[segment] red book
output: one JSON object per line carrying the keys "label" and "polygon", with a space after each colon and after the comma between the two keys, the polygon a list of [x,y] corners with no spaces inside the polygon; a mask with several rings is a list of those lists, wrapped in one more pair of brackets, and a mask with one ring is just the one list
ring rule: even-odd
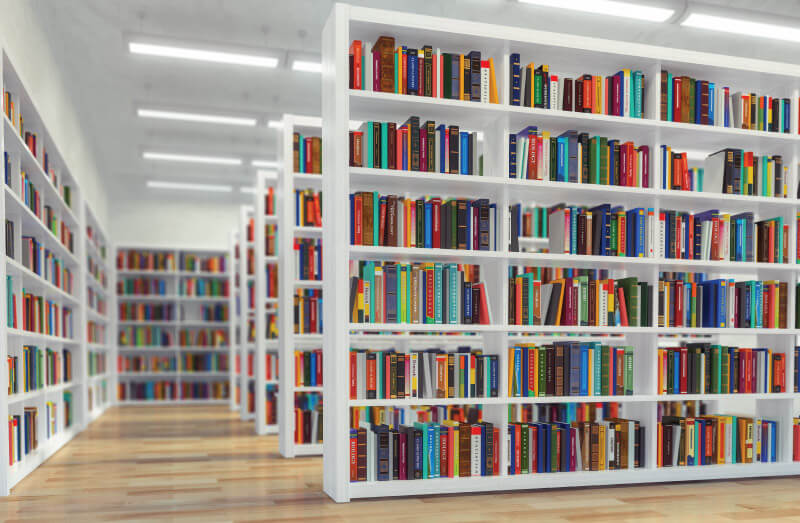
{"label": "red book", "polygon": [[441,209],[442,201],[439,197],[431,199],[432,207],[432,248],[441,248]]}
{"label": "red book", "polygon": [[628,320],[627,307],[624,296],[623,288],[618,288],[617,291],[618,301],[620,312],[621,326],[629,326]]}
{"label": "red book", "polygon": [[357,399],[357,352],[350,352],[350,399]]}
{"label": "red book", "polygon": [[379,198],[379,236],[378,238],[380,247],[387,245],[386,225],[387,207],[387,202],[385,198]]}
{"label": "red book", "polygon": [[373,58],[373,91],[377,92],[381,91],[380,80],[380,68],[381,64],[380,59],[380,54],[377,50],[372,52]]}
{"label": "red book", "polygon": [[362,90],[362,84],[361,80],[363,63],[362,65],[362,42],[359,40],[354,40],[351,45],[350,49],[350,53],[353,57],[353,66],[351,80],[351,88]]}
{"label": "red book", "polygon": [[309,137],[304,139],[305,159],[304,172],[309,173],[313,172],[313,165],[312,156],[313,158],[312,149],[312,139]]}
{"label": "red book", "polygon": [[685,347],[681,347],[679,355],[680,370],[679,391],[680,394],[686,394],[688,390],[688,349]]}
{"label": "red book", "polygon": [[424,61],[424,56],[417,56],[418,64],[417,68],[418,74],[418,81],[417,83],[418,87],[417,91],[417,95],[422,96],[424,93],[424,68],[425,70]]}
{"label": "red book", "polygon": [[674,326],[679,327],[684,326],[684,318],[683,301],[684,297],[683,286],[683,281],[680,280],[675,283],[675,317]]}
{"label": "red book", "polygon": [[358,463],[357,454],[357,434],[351,432],[350,437],[350,481],[353,482],[358,480],[358,476],[357,469],[358,471],[357,461]]}
{"label": "red book", "polygon": [[576,471],[577,465],[577,455],[578,449],[576,448],[577,440],[577,428],[573,427],[569,429],[570,439],[570,450],[569,471]]}
{"label": "red book", "polygon": [[480,299],[479,308],[479,314],[478,323],[486,325],[491,323],[488,306],[488,297],[486,291],[485,283],[481,282],[474,285],[473,288],[478,288],[479,292]]}
{"label": "red book", "polygon": [[440,439],[439,443],[440,447],[440,475],[443,476],[448,473],[449,467],[449,454],[448,450],[449,444],[449,439],[448,434],[446,430],[442,430],[440,433]]}
{"label": "red book", "polygon": [[673,121],[677,122],[681,122],[681,81],[680,77],[673,77]]}
{"label": "red book", "polygon": [[419,131],[419,171],[427,171],[427,164],[428,150],[427,146],[428,142],[427,135],[427,125],[421,125]]}
{"label": "red book", "polygon": [[471,242],[472,250],[479,250],[479,235],[480,231],[479,218],[479,210],[475,205],[471,209],[472,216],[471,217],[472,223],[471,230],[472,234],[472,238]]}
{"label": "red book", "polygon": [[514,424],[514,429],[515,433],[513,454],[512,458],[514,461],[514,470],[519,474],[521,470],[521,431],[522,427],[518,424]]}
{"label": "red book", "polygon": [[435,318],[434,293],[434,269],[425,269],[426,285],[426,294],[425,298],[426,306],[426,318],[430,318],[432,323]]}
{"label": "red book", "polygon": [[401,75],[401,85],[398,91],[402,94],[407,94],[408,76],[408,64],[407,66],[408,57],[407,52],[404,50],[402,54]]}
{"label": "red book", "polygon": [[493,470],[493,475],[500,475],[499,471],[500,467],[499,460],[500,449],[499,444],[500,439],[499,428],[494,426],[493,431],[493,442],[492,446],[493,456],[493,464],[492,462]]}
{"label": "red book", "polygon": [[354,245],[363,245],[362,230],[362,195],[359,193],[357,193],[354,198]]}
{"label": "red book", "polygon": [[407,476],[407,433],[403,431],[398,433],[399,443],[399,471],[398,480],[404,480],[408,479]]}
{"label": "red book", "polygon": [[638,149],[640,156],[641,154],[642,161],[641,186],[647,188],[651,187],[650,186],[649,155],[649,146],[645,145],[641,145]]}
{"label": "red book", "polygon": [[530,464],[530,473],[535,473],[538,468],[538,427],[534,426],[525,429],[529,431],[529,449],[534,450],[529,454],[531,455]]}

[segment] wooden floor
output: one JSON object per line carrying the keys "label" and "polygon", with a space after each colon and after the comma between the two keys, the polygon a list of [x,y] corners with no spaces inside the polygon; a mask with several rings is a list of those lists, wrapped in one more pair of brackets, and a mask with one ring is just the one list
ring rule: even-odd
{"label": "wooden floor", "polygon": [[242,422],[224,407],[183,406],[179,407],[128,407],[112,409],[15,488],[10,498],[0,498],[0,520],[5,522],[24,521],[172,521],[211,522],[234,521],[422,521],[447,522],[531,520],[542,521],[665,521],[780,520],[800,522],[800,478],[792,478],[546,491],[517,493],[358,501],[336,505],[321,491],[322,458],[281,459],[277,452],[277,436],[258,438],[252,434],[252,425]]}

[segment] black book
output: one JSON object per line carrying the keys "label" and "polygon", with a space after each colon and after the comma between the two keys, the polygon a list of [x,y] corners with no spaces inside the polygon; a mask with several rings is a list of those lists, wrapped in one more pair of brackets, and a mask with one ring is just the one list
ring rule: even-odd
{"label": "black book", "polygon": [[451,126],[448,128],[449,136],[449,165],[451,174],[459,174],[460,170],[459,153],[460,135],[458,126]]}
{"label": "black book", "polygon": [[519,252],[519,237],[520,233],[518,224],[520,220],[521,204],[516,204],[511,206],[510,240],[509,252]]}
{"label": "black book", "polygon": [[524,83],[523,104],[526,107],[532,107],[531,92],[531,81],[533,80],[531,75],[532,71],[532,67],[525,67],[525,79]]}
{"label": "black book", "polygon": [[552,283],[552,290],[545,320],[545,325],[556,325],[556,321],[558,318],[558,305],[562,287],[562,283],[557,281]]}
{"label": "black book", "polygon": [[[403,123],[409,128],[410,140],[410,146],[411,150],[409,151],[410,163],[409,170],[416,171],[420,171],[420,131],[420,121],[418,116],[411,116]],[[380,128],[377,132],[378,140],[380,140]],[[376,156],[373,158],[380,158],[380,156]]]}
{"label": "black book", "polygon": [[469,59],[470,65],[470,101],[480,101],[481,93],[481,53],[478,51],[471,51],[464,59]]}

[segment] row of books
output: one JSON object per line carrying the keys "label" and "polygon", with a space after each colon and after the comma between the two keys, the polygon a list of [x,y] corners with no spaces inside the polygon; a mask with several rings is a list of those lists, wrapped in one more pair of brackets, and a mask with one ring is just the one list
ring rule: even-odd
{"label": "row of books", "polygon": [[491,324],[491,317],[486,286],[480,279],[480,267],[476,265],[445,263],[415,263],[407,264],[384,262],[362,262],[350,261],[350,299],[351,321],[358,323],[420,323],[443,324]]}
{"label": "row of books", "polygon": [[[63,260],[56,256],[54,252],[47,248],[33,236],[22,235],[21,240],[22,244],[20,251],[22,265],[48,282],[69,294],[73,294],[73,273],[65,264]],[[7,256],[14,259],[14,225],[12,221],[6,220],[6,232]],[[11,241],[11,251],[7,250]]]}
{"label": "row of books", "polygon": [[508,423],[509,453],[508,475],[536,473],[617,470],[629,470],[645,467],[645,427],[640,421],[621,418],[610,418],[597,422],[546,422]]}
{"label": "row of books", "polygon": [[90,343],[106,343],[106,325],[103,323],[99,323],[93,320],[87,320],[87,341]]}
{"label": "row of books", "polygon": [[121,296],[140,295],[138,296],[159,295],[163,296],[167,294],[167,281],[161,278],[139,277],[126,277],[118,279],[117,286],[117,294]]}
{"label": "row of books", "polygon": [[602,345],[598,342],[575,342],[555,342],[550,345],[516,344],[508,349],[508,369],[509,373],[508,388],[509,397],[584,396],[634,395],[634,351],[632,346],[617,346]]}
{"label": "row of books", "polygon": [[404,123],[369,121],[364,122],[359,129],[349,132],[349,166],[356,167],[450,174],[473,175],[483,176],[481,159],[481,144],[477,133],[462,129],[457,125],[436,124],[432,119],[422,122],[419,116],[410,116]]}
{"label": "row of books", "polygon": [[275,189],[272,185],[266,188],[264,199],[265,208],[264,206],[265,215],[270,216],[274,216],[276,211],[276,196]]}
{"label": "row of books", "polygon": [[[204,304],[200,306],[200,318],[204,321],[213,322],[228,321],[228,304],[224,303],[217,303],[215,304]],[[185,320],[186,311],[182,309],[182,321]]]}
{"label": "row of books", "polygon": [[786,363],[784,354],[765,348],[744,348],[715,345],[708,343],[688,343],[684,346],[657,349],[658,377],[658,394],[716,394],[743,393],[777,393],[786,392]]}
{"label": "row of books", "polygon": [[323,382],[323,356],[322,349],[305,350],[295,350],[294,356],[295,360],[295,386],[300,387],[313,387],[322,386]]}
{"label": "row of books", "polygon": [[452,398],[486,398],[498,396],[498,357],[466,346],[448,353],[441,349],[431,349],[398,353],[393,350],[376,350],[350,349],[350,399]]}
{"label": "row of books", "polygon": [[175,312],[175,306],[170,303],[150,303],[124,302],[119,304],[119,320],[128,321],[172,321],[176,319]]}
{"label": "row of books", "polygon": [[103,265],[95,261],[94,257],[87,253],[87,270],[90,276],[97,282],[105,289],[107,286],[107,277],[106,272]]}
{"label": "row of books", "polygon": [[510,178],[636,187],[650,187],[650,149],[648,145],[637,146],[631,141],[623,142],[619,140],[574,130],[568,130],[557,136],[532,125],[509,135],[509,147],[508,170]]}
{"label": "row of books", "polygon": [[106,360],[106,353],[104,352],[89,351],[87,355],[88,357],[87,363],[88,363],[87,369],[89,376],[94,376],[103,374],[107,371]]}
{"label": "row of books", "polygon": [[[277,256],[277,224],[265,224],[265,256]],[[254,258],[253,261],[254,264]]]}
{"label": "row of books", "polygon": [[222,372],[228,370],[228,355],[216,353],[197,353],[187,354],[185,353],[180,355],[180,367],[182,371],[187,371]]}
{"label": "row of books", "polygon": [[[277,353],[268,351],[265,355],[265,379],[268,381],[277,380],[279,377],[279,356]],[[252,377],[254,376],[255,361],[255,353],[248,350],[247,361],[247,376]],[[238,354],[237,357],[237,374],[242,370],[239,367]]]}
{"label": "row of books", "polygon": [[70,253],[75,253],[75,247],[74,242],[75,238],[74,233],[65,222],[59,219],[51,206],[45,204],[44,209],[44,224],[53,235]]}
{"label": "row of books", "polygon": [[[278,407],[277,403],[278,399],[278,386],[274,384],[267,384],[265,387],[266,400],[265,398],[265,419],[266,425],[277,425],[278,421]],[[248,386],[252,389],[249,393],[249,405],[253,408],[248,412],[254,412],[254,384],[252,381]]]}
{"label": "row of books", "polygon": [[10,306],[8,311],[7,326],[14,328],[19,328],[21,322],[21,328],[26,331],[58,337],[70,339],[74,337],[73,326],[73,312],[71,308],[64,307],[52,300],[48,300],[41,296],[22,290],[21,311],[22,321],[18,323],[16,295],[13,291],[12,277],[7,275],[7,302]]}
{"label": "row of books", "polygon": [[[516,239],[518,246],[518,238],[548,238],[549,232],[549,208],[542,206],[523,208],[522,204],[518,203],[510,206],[509,210],[511,222],[511,238],[513,243]],[[518,247],[511,252],[519,252]]]}
{"label": "row of books", "polygon": [[96,250],[99,253],[102,260],[106,260],[106,246],[101,234],[99,230],[95,229],[92,225],[87,223],[86,230],[86,234],[87,240]]}
{"label": "row of books", "polygon": [[[278,263],[270,263],[265,265],[266,298],[278,298]],[[255,308],[255,281],[248,281],[247,283],[250,307]]]}
{"label": "row of books", "polygon": [[429,45],[424,45],[418,48],[396,45],[394,36],[381,35],[374,44],[360,40],[352,40],[349,50],[349,88],[354,89],[488,103],[499,103],[496,78],[493,58],[484,59],[479,51],[471,51],[465,54],[444,52]]}
{"label": "row of books", "polygon": [[58,423],[57,419],[58,413],[58,408],[56,403],[52,401],[47,401],[45,404],[45,435],[47,439],[54,435],[58,432]]}
{"label": "row of books", "polygon": [[117,361],[118,372],[122,373],[139,372],[172,372],[177,371],[177,360],[175,356],[141,355],[119,355]]}
{"label": "row of books", "polygon": [[785,198],[788,197],[788,167],[784,163],[781,155],[759,155],[753,152],[735,148],[726,148],[709,155],[704,159],[703,167],[693,169],[689,167],[688,153],[674,151],[668,145],[662,145],[660,161],[661,183],[662,189]]}
{"label": "row of books", "polygon": [[175,255],[171,252],[143,250],[126,250],[120,249],[117,254],[117,269],[124,270],[172,271],[176,271]]}
{"label": "row of books", "polygon": [[174,333],[172,327],[148,326],[122,326],[118,328],[118,342],[120,346],[158,346],[165,347],[174,345]]}
{"label": "row of books", "polygon": [[295,238],[293,241],[293,246],[295,262],[295,273],[298,280],[311,280],[322,281],[322,240],[313,238]]}
{"label": "row of books", "polygon": [[480,250],[497,250],[497,207],[488,199],[452,199],[428,196],[415,199],[396,195],[381,195],[377,192],[357,192],[350,195],[350,236],[352,245]]}
{"label": "row of books", "polygon": [[658,297],[658,327],[768,328],[787,328],[787,317],[788,287],[787,282],[750,280],[740,281],[721,279],[692,281],[678,273],[663,273],[659,280]]}
{"label": "row of books", "polygon": [[293,307],[294,329],[294,334],[319,334],[323,332],[323,316],[322,289],[308,289],[303,288],[296,289],[293,298]]}
{"label": "row of books", "polygon": [[[295,444],[319,444],[323,443],[323,422],[322,395],[314,393],[308,394],[296,395],[294,412],[295,420],[294,440]],[[320,399],[306,399],[310,397]],[[298,403],[303,406],[297,406]]]}
{"label": "row of books", "polygon": [[322,191],[317,191],[313,189],[295,189],[295,226],[300,227],[322,227]]}
{"label": "row of books", "polygon": [[92,287],[87,287],[87,304],[88,308],[101,315],[105,315],[107,312],[107,301],[104,297],[104,294],[99,293]]}
{"label": "row of books", "polygon": [[777,463],[778,425],[776,421],[759,418],[730,415],[707,415],[694,417],[663,416],[657,426],[657,467],[694,466],[724,464]]}
{"label": "row of books", "polygon": [[652,285],[635,277],[629,277],[620,279],[602,278],[592,270],[573,277],[560,278],[546,283],[535,277],[535,273],[527,267],[509,266],[508,325],[533,325],[594,326],[652,326],[651,312],[653,295]]}
{"label": "row of books", "polygon": [[227,279],[211,278],[204,278],[191,277],[187,278],[181,278],[178,284],[178,292],[180,296],[203,297],[227,297],[229,294],[229,282]]}
{"label": "row of books", "polygon": [[198,329],[180,329],[178,335],[179,345],[183,346],[222,347],[227,346],[229,342],[227,329],[200,328]]}
{"label": "row of books", "polygon": [[655,219],[653,209],[637,208],[626,210],[621,206],[614,206],[603,204],[594,207],[568,206],[562,203],[551,207],[549,221],[549,252],[571,254],[609,256],[654,257],[655,231]]}
{"label": "row of books", "polygon": [[177,399],[177,385],[175,381],[164,380],[166,381],[130,381],[125,383],[121,382],[118,385],[118,400],[172,400]]}
{"label": "row of books", "polygon": [[713,82],[697,79],[687,76],[675,76],[667,71],[661,70],[660,115],[661,120],[784,133],[790,133],[791,109],[791,99],[781,98],[740,92],[732,93],[729,87],[718,86]]}
{"label": "row of books", "polygon": [[541,64],[537,68],[533,62],[522,67],[519,53],[511,53],[509,57],[510,73],[509,91],[510,105],[620,116],[638,118],[644,118],[644,94],[646,82],[644,74],[639,70],[624,69],[611,76],[603,76],[584,74],[575,78],[561,78],[550,72],[549,64]]}
{"label": "row of books", "polygon": [[64,425],[65,429],[71,428],[73,421],[73,404],[72,391],[65,390],[63,393],[64,417]]}
{"label": "row of books", "polygon": [[40,220],[44,223],[45,222],[42,211],[43,200],[39,191],[34,183],[25,171],[20,170],[20,197],[27,208]]}
{"label": "row of books", "polygon": [[9,435],[9,466],[19,462],[32,451],[38,448],[38,407],[25,406],[22,411],[22,414],[9,415],[8,423]]}
{"label": "row of books", "polygon": [[292,146],[293,154],[293,172],[298,173],[321,174],[322,154],[322,139],[317,136],[305,136],[298,132],[293,132],[293,142]]}
{"label": "row of books", "polygon": [[189,253],[180,253],[179,260],[179,271],[196,272],[219,273],[226,273],[227,259],[227,255],[205,255]]}
{"label": "row of books", "polygon": [[487,422],[469,424],[445,419],[442,423],[426,422],[416,422],[412,425],[389,426],[385,425],[372,425],[367,422],[361,422],[361,427],[350,430],[350,481],[381,481],[488,476],[500,476],[500,429]]}

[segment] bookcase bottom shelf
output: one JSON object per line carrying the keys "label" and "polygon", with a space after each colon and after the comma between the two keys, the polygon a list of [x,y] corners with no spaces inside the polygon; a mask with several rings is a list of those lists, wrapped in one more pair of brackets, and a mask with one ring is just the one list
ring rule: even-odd
{"label": "bookcase bottom shelf", "polygon": [[278,434],[279,432],[279,425],[277,424],[273,424],[271,425],[267,425],[265,426],[263,434],[268,434],[266,435],[274,434]]}
{"label": "bookcase bottom shelf", "polygon": [[693,467],[646,468],[630,470],[558,473],[492,476],[486,477],[451,478],[423,480],[349,483],[349,499],[397,496],[413,496],[487,491],[533,490],[538,489],[622,485],[636,483],[652,483],[783,476],[800,474],[800,462],[779,462],[777,463],[712,465]]}
{"label": "bookcase bottom shelf", "polygon": [[172,400],[119,400],[119,406],[169,405],[173,406],[178,405],[183,405],[188,404],[197,405],[226,404],[230,400],[226,399],[194,399]]}
{"label": "bookcase bottom shelf", "polygon": [[[292,457],[311,456],[322,455],[323,451],[323,444],[320,443],[316,444],[294,444],[293,447],[294,447],[293,451],[294,453]],[[288,455],[283,457],[289,457]]]}
{"label": "bookcase bottom shelf", "polygon": [[27,455],[20,461],[8,468],[8,486],[9,490],[17,484],[29,474],[47,460],[78,434],[80,431],[77,426],[73,426],[53,436]]}

